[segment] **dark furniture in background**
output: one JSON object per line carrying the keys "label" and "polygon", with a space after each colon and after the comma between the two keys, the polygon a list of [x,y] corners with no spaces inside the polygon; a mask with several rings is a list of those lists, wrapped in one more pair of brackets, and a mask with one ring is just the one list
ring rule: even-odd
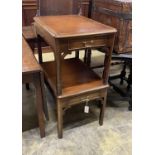
{"label": "dark furniture in background", "polygon": [[[90,100],[100,100],[102,104],[100,111],[99,124],[102,125],[103,123],[104,112],[106,103],[106,99],[108,86],[108,81],[109,71],[110,65],[111,55],[113,48],[114,40],[116,29],[94,21],[89,19],[82,16],[74,15],[68,15],[64,16],[59,16],[35,17],[35,26],[38,37],[39,40],[43,39],[50,45],[54,52],[55,61],[49,62],[42,62],[42,53],[40,44],[38,44],[39,57],[40,59],[39,61],[44,70],[47,82],[52,90],[53,90],[57,105],[58,132],[58,137],[62,139],[63,133],[63,114],[66,109],[74,105],[79,104],[85,103],[87,105]],[[97,47],[105,47],[105,57],[103,74],[101,78],[95,73],[84,63],[78,58],[64,59],[66,55],[74,50],[85,49],[89,48],[90,49]],[[48,31],[46,30],[48,26]]]}
{"label": "dark furniture in background", "polygon": [[127,53],[132,51],[132,0],[93,0],[92,9],[92,16],[91,18],[102,23],[115,27],[118,31],[116,35],[116,38],[114,46],[114,51],[117,53]]}
{"label": "dark furniture in background", "polygon": [[[120,96],[121,97],[114,98],[111,100],[116,101],[127,101],[129,102],[129,106],[128,108],[131,112],[132,108],[132,55],[130,54],[122,54],[116,55],[118,54],[113,54],[112,56],[112,60],[117,62],[112,62],[112,66],[113,65],[120,65],[121,63],[123,64],[122,67],[123,65],[121,72],[119,74],[112,76],[109,77],[109,83],[113,88]],[[116,84],[116,83],[115,79],[116,80],[118,79],[120,80],[119,84]],[[125,85],[126,82],[126,87],[124,88],[122,88],[122,85]]]}
{"label": "dark furniture in background", "polygon": [[[89,3],[89,18],[91,18],[102,23],[115,27],[117,29],[116,38],[114,46],[114,50],[113,52],[117,54],[124,53],[131,53],[132,51],[132,0],[90,0]],[[90,60],[91,51],[87,51],[85,55],[85,61],[89,66],[91,63],[91,58]],[[102,48],[100,51],[102,52]]]}
{"label": "dark furniture in background", "polygon": [[44,16],[47,15],[65,15],[78,14],[80,9],[82,14],[82,15],[87,16],[88,16],[89,0],[40,0],[40,15]]}
{"label": "dark furniture in background", "polygon": [[47,106],[44,94],[44,83],[43,72],[40,66],[34,57],[32,52],[30,48],[26,42],[24,38],[22,38],[22,83],[31,83],[31,81],[34,85],[36,90],[36,104],[38,119],[39,124],[40,134],[41,137],[45,137],[45,129],[44,112],[47,120],[49,119],[48,116]]}
{"label": "dark furniture in background", "polygon": [[[91,0],[92,4],[91,11],[91,18],[100,22],[114,27],[118,30],[116,34],[116,36],[112,58],[112,65],[124,64],[121,73],[117,75],[109,77],[109,81],[110,85],[124,98],[113,99],[116,100],[125,100],[129,101],[129,110],[133,109],[132,108],[132,57],[132,8],[132,0]],[[120,85],[121,85],[125,82],[127,82],[127,87],[125,91],[123,91],[118,85],[117,87],[113,81],[117,79],[120,79]],[[87,62],[89,66],[91,62],[91,61],[90,57],[91,53],[90,51],[88,54],[87,52]],[[99,66],[93,67],[95,68],[102,67],[100,64]],[[127,70],[129,67],[129,72],[127,76]],[[98,49],[101,51],[102,53],[102,49]]]}
{"label": "dark furniture in background", "polygon": [[82,15],[87,17],[88,16],[89,8],[89,1],[91,0],[22,0],[22,26],[29,26],[34,22],[33,18],[37,15],[39,16],[52,15],[62,15],[77,14],[81,12]]}
{"label": "dark furniture in background", "polygon": [[35,33],[34,28],[32,24],[34,22],[33,18],[37,15],[39,8],[39,0],[22,0],[22,32],[23,36],[26,40],[30,46],[32,50],[33,51],[34,51],[36,42],[37,40]]}
{"label": "dark furniture in background", "polygon": [[38,1],[36,0],[22,0],[22,26],[29,26],[31,25],[33,21],[33,17],[36,16],[38,8]]}

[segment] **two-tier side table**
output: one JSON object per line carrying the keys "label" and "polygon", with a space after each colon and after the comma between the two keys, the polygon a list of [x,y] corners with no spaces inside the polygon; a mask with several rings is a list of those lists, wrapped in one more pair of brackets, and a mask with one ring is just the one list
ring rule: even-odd
{"label": "two-tier side table", "polygon": [[[79,15],[65,15],[61,16],[48,16],[36,17],[34,18],[36,31],[38,39],[38,47],[39,61],[42,66],[45,73],[46,80],[53,91],[56,99],[57,105],[58,134],[58,138],[62,138],[63,134],[63,114],[65,109],[74,105],[79,104],[85,102],[87,103],[91,100],[100,100],[102,104],[100,112],[99,120],[99,124],[102,125],[103,123],[104,111],[106,103],[107,90],[108,86],[108,80],[111,55],[113,48],[114,41],[116,29]],[[75,58],[65,59],[66,55],[73,51],[77,51],[81,49],[92,49],[97,47],[103,47],[105,50],[105,60],[103,60],[104,66],[102,77],[100,77],[94,72],[82,61],[76,57]],[[45,62],[42,61],[42,53],[40,43],[41,38],[50,45],[54,52],[55,61]]]}

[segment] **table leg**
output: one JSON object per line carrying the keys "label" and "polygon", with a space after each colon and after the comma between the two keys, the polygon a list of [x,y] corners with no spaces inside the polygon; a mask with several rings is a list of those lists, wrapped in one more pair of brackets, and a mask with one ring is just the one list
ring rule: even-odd
{"label": "table leg", "polygon": [[36,103],[38,118],[39,123],[40,133],[41,138],[45,137],[45,125],[43,111],[43,102],[42,93],[41,86],[40,73],[36,73],[34,76],[34,83],[36,90]]}
{"label": "table leg", "polygon": [[87,49],[85,49],[84,62],[85,63],[90,67],[91,63],[91,49],[89,48]]}
{"label": "table leg", "polygon": [[78,60],[79,58],[79,50],[76,50],[75,52],[75,56]]}
{"label": "table leg", "polygon": [[25,86],[26,86],[26,90],[29,90],[30,88],[29,83],[26,83]]}
{"label": "table leg", "polygon": [[44,76],[42,72],[40,73],[41,83],[42,96],[43,100],[43,108],[45,116],[47,121],[49,120],[49,117],[47,105],[47,101],[45,96],[45,92],[44,81]]}
{"label": "table leg", "polygon": [[99,124],[102,125],[103,125],[104,114],[105,112],[105,108],[107,100],[107,91],[104,97],[104,100],[102,97],[101,102],[100,113],[99,120]]}
{"label": "table leg", "polygon": [[87,51],[88,53],[87,49],[85,49],[84,56],[84,63],[88,62],[87,61]]}
{"label": "table leg", "polygon": [[88,49],[87,62],[87,64],[90,68],[91,64],[91,49]]}
{"label": "table leg", "polygon": [[62,138],[63,136],[63,110],[61,104],[59,100],[57,100],[57,115],[58,129],[58,138]]}
{"label": "table leg", "polygon": [[42,56],[42,49],[41,42],[41,38],[38,34],[37,36],[37,40],[38,52],[38,58],[40,65],[43,61]]}

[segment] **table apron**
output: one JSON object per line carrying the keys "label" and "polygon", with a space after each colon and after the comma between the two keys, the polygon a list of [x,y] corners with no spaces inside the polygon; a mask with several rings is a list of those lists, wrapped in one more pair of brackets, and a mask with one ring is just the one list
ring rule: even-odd
{"label": "table apron", "polygon": [[82,49],[92,48],[101,47],[107,46],[110,47],[112,43],[112,39],[113,35],[108,35],[106,36],[97,36],[93,37],[95,36],[84,37],[76,38],[60,39],[60,51],[64,52],[67,51],[72,51]]}
{"label": "table apron", "polygon": [[59,100],[65,104],[61,105],[64,107],[72,106],[78,104],[82,103],[80,102],[92,101],[90,100],[100,99],[104,97],[106,92],[108,88],[104,88],[106,89],[97,90],[99,91],[89,92],[89,93],[87,92],[80,95],[77,95],[72,97],[62,98],[57,100]]}

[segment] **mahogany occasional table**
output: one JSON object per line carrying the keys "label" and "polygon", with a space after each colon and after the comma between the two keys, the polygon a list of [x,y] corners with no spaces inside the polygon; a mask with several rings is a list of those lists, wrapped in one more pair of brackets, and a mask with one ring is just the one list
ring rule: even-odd
{"label": "mahogany occasional table", "polygon": [[[99,124],[102,125],[103,123],[103,119],[106,102],[108,83],[109,70],[111,57],[111,53],[112,53],[116,29],[79,15],[65,15],[61,16],[48,16],[36,17],[34,18],[36,31],[38,39],[38,45],[39,61],[42,66],[45,73],[46,80],[53,91],[56,99],[57,105],[58,136],[61,139],[63,135],[63,112],[68,108],[74,105],[79,104],[86,102],[86,106],[90,100],[100,100],[102,104],[100,111]],[[78,58],[64,59],[67,54],[80,49],[96,48],[97,47],[105,47],[105,53],[104,68],[102,78],[95,73],[85,64]],[[52,48],[54,52],[55,61],[51,62],[42,62],[42,53],[40,43],[40,39],[44,39]]]}

